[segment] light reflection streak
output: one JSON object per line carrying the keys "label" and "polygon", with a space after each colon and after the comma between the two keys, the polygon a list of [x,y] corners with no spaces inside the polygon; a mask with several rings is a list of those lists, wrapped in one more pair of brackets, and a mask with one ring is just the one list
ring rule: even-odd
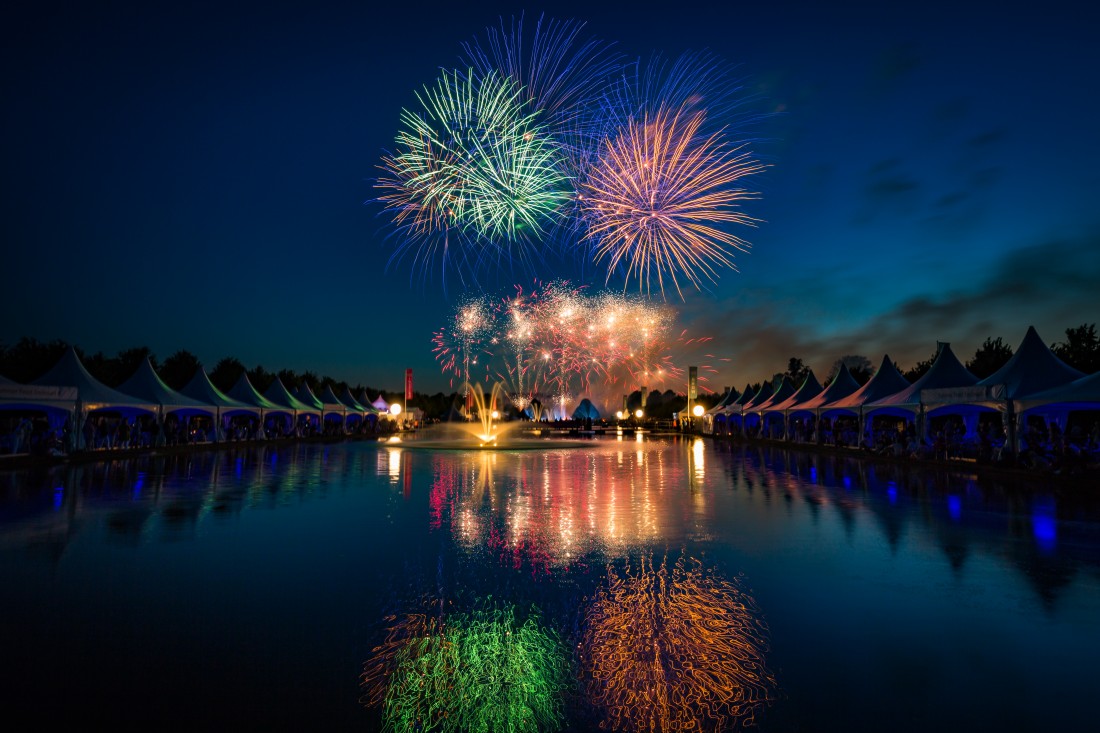
{"label": "light reflection streak", "polygon": [[395,484],[399,482],[401,474],[401,457],[403,450],[391,448],[387,450],[388,456],[387,473],[390,484]]}
{"label": "light reflection streak", "polygon": [[722,579],[695,559],[680,558],[670,569],[666,558],[658,567],[644,555],[638,567],[608,565],[607,586],[596,593],[586,615],[584,634],[579,648],[583,669],[583,681],[590,699],[605,711],[601,729],[659,731],[717,729],[753,724],[757,714],[777,696],[776,680],[765,665],[769,634],[752,597],[739,584]]}
{"label": "light reflection streak", "polygon": [[667,451],[642,444],[639,451],[625,454],[613,448],[588,452],[500,452],[472,454],[459,465],[445,456],[433,458],[433,481],[428,502],[431,529],[448,529],[464,551],[475,554],[488,548],[506,564],[516,567],[527,565],[538,573],[591,561],[593,553],[610,554],[694,533],[703,512],[712,510],[695,502],[696,508],[690,515],[679,510],[676,495],[694,479],[687,461],[665,461]]}

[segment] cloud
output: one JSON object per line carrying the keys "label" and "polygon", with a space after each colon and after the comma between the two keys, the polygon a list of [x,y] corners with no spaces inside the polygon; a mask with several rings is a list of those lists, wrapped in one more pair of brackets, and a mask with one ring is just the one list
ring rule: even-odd
{"label": "cloud", "polygon": [[968,359],[987,337],[1001,337],[1015,348],[1029,325],[1034,325],[1047,343],[1059,340],[1067,328],[1100,321],[1100,305],[1095,296],[1095,283],[1100,281],[1100,228],[1090,234],[1071,239],[1051,237],[1010,251],[971,287],[938,294],[930,282],[928,292],[914,296],[883,313],[869,313],[860,324],[838,332],[831,318],[848,307],[843,301],[857,285],[837,272],[823,272],[813,279],[791,281],[782,292],[746,289],[729,299],[718,301],[700,299],[687,303],[681,311],[684,323],[694,334],[714,336],[712,351],[717,356],[730,358],[710,380],[715,387],[757,382],[785,369],[790,357],[802,358],[822,378],[836,359],[847,354],[866,355],[876,366],[885,352],[904,369],[934,354],[936,341],[950,341],[960,359]]}
{"label": "cloud", "polygon": [[1011,251],[971,288],[946,293],[917,296],[870,320],[855,335],[865,343],[878,343],[903,363],[929,351],[936,340],[956,341],[975,348],[987,337],[1001,336],[1013,346],[1031,324],[1049,341],[1069,327],[1097,320],[1100,312],[1095,296],[1095,283],[1100,281],[1100,231],[1074,239],[1050,239]]}

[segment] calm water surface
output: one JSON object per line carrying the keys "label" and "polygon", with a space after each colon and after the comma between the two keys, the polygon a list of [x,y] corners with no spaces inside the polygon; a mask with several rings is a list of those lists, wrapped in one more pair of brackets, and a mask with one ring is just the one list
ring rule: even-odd
{"label": "calm water surface", "polygon": [[[104,726],[153,730],[369,730],[446,711],[455,728],[499,729],[506,716],[546,730],[665,730],[695,721],[704,731],[754,721],[758,731],[1082,730],[1090,728],[1100,655],[1100,522],[1091,502],[1033,486],[1005,486],[965,476],[937,476],[813,455],[733,447],[696,439],[608,437],[583,448],[480,453],[355,443],[254,448],[0,473],[0,713],[9,720],[35,719],[34,729]],[[464,697],[464,685],[493,692]]]}

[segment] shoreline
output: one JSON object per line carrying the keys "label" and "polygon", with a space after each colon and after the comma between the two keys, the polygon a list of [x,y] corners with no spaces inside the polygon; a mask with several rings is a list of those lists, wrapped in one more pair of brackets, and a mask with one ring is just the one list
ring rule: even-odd
{"label": "shoreline", "polygon": [[324,444],[350,442],[380,442],[400,432],[381,435],[363,435],[292,437],[262,440],[229,441],[217,443],[199,443],[149,448],[140,448],[82,451],[56,456],[23,454],[0,456],[0,471],[68,464],[82,464],[145,457],[184,454],[194,452],[206,452],[247,447],[292,445],[301,443]]}
{"label": "shoreline", "polygon": [[[965,458],[949,458],[945,460],[917,459],[876,454],[861,448],[788,442],[779,440],[759,438],[748,439],[736,436],[648,429],[647,433],[654,436],[710,439],[713,443],[748,448],[768,448],[917,470],[927,473],[942,473],[974,475],[1010,481],[1015,484],[1041,484],[1048,488],[1079,491],[1088,489],[1092,494],[1100,484],[1100,475],[1093,471],[1086,471],[1075,475],[981,462]],[[414,430],[372,435],[291,437],[258,441],[252,440],[113,450],[82,451],[58,456],[24,454],[0,456],[0,471],[37,468],[66,464],[83,464],[157,456],[166,456],[264,446],[286,446],[298,444],[332,444],[348,442],[383,442],[394,436],[421,432]],[[594,432],[615,435],[615,427]],[[562,432],[569,432],[564,426]]]}

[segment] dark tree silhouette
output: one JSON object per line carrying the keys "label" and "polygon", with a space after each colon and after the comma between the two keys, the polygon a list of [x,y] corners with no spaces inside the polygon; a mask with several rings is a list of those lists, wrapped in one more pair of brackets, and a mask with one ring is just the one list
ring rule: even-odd
{"label": "dark tree silhouette", "polygon": [[69,344],[58,339],[44,344],[33,338],[23,337],[11,347],[0,343],[0,374],[21,383],[28,383],[43,375],[53,367],[64,354]]}
{"label": "dark tree silhouette", "polygon": [[1051,347],[1054,353],[1069,365],[1083,372],[1090,374],[1100,371],[1100,337],[1098,337],[1095,324],[1082,324],[1076,328],[1066,329],[1066,341],[1054,344]]}
{"label": "dark tree silhouette", "polygon": [[851,375],[858,384],[862,385],[869,381],[873,373],[873,365],[868,357],[860,355],[845,355],[836,361],[832,366],[828,376],[827,383],[831,383],[840,371],[841,365],[846,365]]}
{"label": "dark tree silhouette", "polygon": [[973,358],[964,365],[973,374],[981,379],[992,375],[1006,363],[1014,355],[1011,347],[1004,343],[1001,337],[993,339],[987,337],[982,346],[977,349]]}
{"label": "dark tree silhouette", "polygon": [[180,349],[165,360],[159,371],[159,376],[171,389],[180,390],[193,378],[200,365],[199,361],[196,355],[186,350]]}
{"label": "dark tree silhouette", "polygon": [[249,379],[257,391],[264,393],[271,385],[275,379],[275,374],[266,370],[262,365],[258,365],[246,371]]}
{"label": "dark tree silhouette", "polygon": [[106,357],[102,352],[83,358],[82,361],[92,376],[109,387],[115,388],[133,376],[145,358],[149,357],[155,372],[158,368],[156,358],[149,347],[143,346],[128,349],[121,351],[114,357]]}
{"label": "dark tree silhouette", "polygon": [[911,383],[915,382],[927,373],[935,361],[937,354],[935,353],[926,360],[920,361],[912,368],[903,373],[903,376]]}
{"label": "dark tree silhouette", "polygon": [[224,392],[231,389],[245,371],[244,364],[234,357],[225,357],[216,364],[214,368],[208,375],[217,388]]}
{"label": "dark tree silhouette", "polygon": [[804,364],[803,359],[792,357],[789,360],[788,367],[785,373],[793,384],[800,387],[810,373],[810,368]]}

